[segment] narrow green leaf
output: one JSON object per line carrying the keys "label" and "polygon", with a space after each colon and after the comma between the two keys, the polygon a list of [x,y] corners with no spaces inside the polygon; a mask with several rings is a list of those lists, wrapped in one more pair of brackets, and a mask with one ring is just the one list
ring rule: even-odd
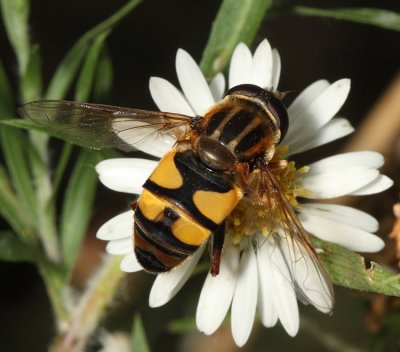
{"label": "narrow green leaf", "polygon": [[[0,126],[1,124],[18,128],[45,133],[50,136],[64,140],[68,141],[61,135],[56,131],[45,127],[31,120],[19,119],[12,119],[8,120],[0,120]],[[84,147],[84,145],[77,143],[74,142],[74,144],[80,146]]]}
{"label": "narrow green leaf", "polygon": [[64,262],[68,270],[73,266],[82,241],[86,232],[87,228],[89,222],[97,184],[97,175],[94,168],[97,163],[101,160],[100,153],[87,149],[83,149],[76,163],[71,177],[66,190],[61,216],[61,223],[60,225],[61,231],[62,251]]}
{"label": "narrow green leaf", "polygon": [[14,107],[11,88],[9,84],[8,78],[4,69],[2,62],[0,60],[0,98],[1,96],[0,103],[0,120],[12,117],[14,114]]}
{"label": "narrow green leaf", "polygon": [[322,248],[324,252],[320,255],[328,270],[331,279],[334,284],[357,290],[371,292],[400,297],[400,276],[395,274],[376,263],[366,261],[362,256],[343,247],[313,238],[313,243],[316,248]]}
{"label": "narrow green leaf", "polygon": [[194,317],[187,317],[183,318],[171,321],[168,325],[168,331],[175,334],[184,334],[196,331],[196,322]]}
{"label": "narrow green leaf", "polygon": [[112,61],[108,51],[106,45],[104,45],[101,51],[95,75],[95,80],[93,90],[93,96],[95,101],[101,101],[105,99],[109,94],[111,90],[113,79],[113,70]]}
{"label": "narrow green leaf", "polygon": [[15,232],[19,235],[22,240],[26,242],[31,243],[33,239],[32,234],[31,224],[27,220],[27,218],[23,211],[24,207],[19,203],[21,203],[17,197],[14,193],[7,174],[6,175],[4,168],[0,167],[0,214],[7,222]]}
{"label": "narrow green leaf", "polygon": [[[28,138],[20,131],[14,128],[7,126],[0,126],[0,141],[12,184],[17,193],[20,204],[19,207],[19,212],[24,215],[25,221],[29,226],[41,240],[48,258],[56,262],[59,258],[55,224],[55,209],[48,206],[51,195],[51,186],[49,178],[49,173],[46,164]],[[21,121],[16,118],[15,121]]]}
{"label": "narrow green leaf", "polygon": [[29,30],[28,26],[29,8],[29,0],[1,0],[1,6],[3,21],[5,25],[8,37],[10,41],[18,60],[19,70],[21,76],[23,76],[28,65],[30,53]]}
{"label": "narrow green leaf", "polygon": [[52,197],[54,201],[56,197],[67,165],[72,152],[73,146],[71,143],[64,143],[62,151],[58,159],[58,161],[56,169],[54,173],[53,184],[53,193]]}
{"label": "narrow green leaf", "polygon": [[41,65],[41,60],[39,46],[37,45],[33,45],[28,65],[25,73],[22,79],[21,84],[21,96],[23,97],[23,101],[29,101],[36,100],[40,97],[42,88]]}
{"label": "narrow green leaf", "polygon": [[265,15],[267,9],[271,4],[271,0],[245,0],[241,1],[233,0],[224,0],[213,24],[211,33],[206,47],[203,53],[201,64],[201,69],[206,76],[211,77],[217,73],[223,71],[229,61],[235,47],[240,41],[250,45]]}
{"label": "narrow green leaf", "polygon": [[[56,263],[60,261],[60,255],[56,224],[56,213],[55,204],[51,202],[53,201],[52,194],[53,194],[48,161],[48,155],[45,144],[44,146],[40,137],[49,137],[41,133],[37,133],[32,133],[32,137],[35,137],[35,143],[32,142],[30,147],[28,150],[28,157],[32,172],[33,179],[31,182],[35,190],[37,218],[35,222],[36,231],[40,237],[48,259]],[[36,147],[40,145],[40,150]]]}
{"label": "narrow green leaf", "polygon": [[46,99],[63,99],[68,91],[79,68],[92,41],[100,34],[109,30],[119,22],[135,8],[142,0],[132,0],[107,19],[84,34],[69,51],[61,62],[52,78],[46,93],[45,96]]}
{"label": "narrow green leaf", "polygon": [[6,126],[0,126],[0,140],[5,160],[11,179],[11,181],[21,201],[21,210],[25,215],[29,223],[33,224],[35,219],[37,218],[36,207],[36,199],[34,190],[32,186],[30,170],[27,158],[28,143],[25,135],[19,130]]}
{"label": "narrow green leaf", "polygon": [[14,118],[16,119],[0,120],[0,124],[18,128],[22,129],[39,131],[40,132],[46,132],[47,130],[45,127],[31,120],[19,119]]}
{"label": "narrow green leaf", "polygon": [[132,352],[150,352],[150,349],[147,340],[145,332],[141,318],[139,314],[137,314],[134,319],[133,329],[132,336]]}
{"label": "narrow green leaf", "polygon": [[27,245],[20,240],[16,235],[11,232],[7,231],[0,231],[0,261],[36,261],[39,255],[36,249]]}
{"label": "narrow green leaf", "polygon": [[73,46],[63,59],[57,68],[56,72],[53,75],[45,94],[45,99],[63,99],[67,93],[70,87],[88,48],[88,43],[80,40]]}
{"label": "narrow green leaf", "polygon": [[75,100],[80,101],[88,101],[94,82],[94,78],[101,49],[102,49],[105,40],[110,32],[106,31],[97,36],[94,40],[93,43],[88,51],[88,53],[80,74],[78,80],[75,93]]}
{"label": "narrow green leaf", "polygon": [[392,30],[400,31],[400,13],[376,8],[342,8],[324,9],[301,6],[295,6],[290,8],[293,13],[310,16],[317,16],[334,18],[335,19],[351,21],[375,26]]}

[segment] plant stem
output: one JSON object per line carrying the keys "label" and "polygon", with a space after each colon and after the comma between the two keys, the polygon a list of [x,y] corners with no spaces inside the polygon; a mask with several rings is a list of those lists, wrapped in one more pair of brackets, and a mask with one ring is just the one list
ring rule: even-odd
{"label": "plant stem", "polygon": [[67,328],[59,333],[50,349],[51,352],[64,352],[81,351],[86,344],[87,340],[98,324],[108,304],[111,300],[125,274],[119,269],[121,258],[117,256],[106,256],[101,267],[90,283],[86,291],[83,295],[76,309],[73,313],[69,324]]}
{"label": "plant stem", "polygon": [[65,296],[64,287],[63,274],[57,266],[44,260],[40,260],[38,264],[38,268],[44,281],[47,291],[57,323],[57,327],[59,331],[63,330],[69,324],[70,318],[70,314],[68,310],[67,305],[65,301],[69,298]]}

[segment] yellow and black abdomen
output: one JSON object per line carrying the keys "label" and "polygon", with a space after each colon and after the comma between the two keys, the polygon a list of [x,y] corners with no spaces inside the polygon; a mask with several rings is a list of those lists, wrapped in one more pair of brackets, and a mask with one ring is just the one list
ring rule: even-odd
{"label": "yellow and black abdomen", "polygon": [[157,167],[144,185],[144,190],[140,198],[135,214],[134,240],[136,257],[146,271],[157,273],[168,271],[193,254],[218,228],[232,211],[243,196],[242,192],[233,182],[232,176],[222,171],[212,171],[199,161],[193,149],[181,151],[176,147],[163,157]]}

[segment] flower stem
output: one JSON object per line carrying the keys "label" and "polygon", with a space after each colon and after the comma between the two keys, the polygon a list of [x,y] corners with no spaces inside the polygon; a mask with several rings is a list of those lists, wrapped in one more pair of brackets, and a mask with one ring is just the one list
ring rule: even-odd
{"label": "flower stem", "polygon": [[124,276],[119,267],[121,258],[116,256],[107,256],[98,272],[91,281],[86,291],[83,295],[76,309],[72,314],[71,320],[67,328],[59,333],[50,349],[51,352],[82,351],[90,335],[95,330],[104,311],[117,289],[121,280]]}
{"label": "flower stem", "polygon": [[60,271],[59,267],[54,264],[44,260],[40,260],[38,264],[38,268],[44,281],[57,323],[58,330],[62,330],[66,326],[67,326],[70,319],[70,315],[67,306],[65,302],[66,297],[64,295],[64,279],[63,281],[64,274]]}

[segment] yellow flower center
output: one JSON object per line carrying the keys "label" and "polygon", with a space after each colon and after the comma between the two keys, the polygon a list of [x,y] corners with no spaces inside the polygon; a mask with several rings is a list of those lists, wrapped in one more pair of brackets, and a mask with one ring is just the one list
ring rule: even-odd
{"label": "yellow flower center", "polygon": [[[226,228],[232,239],[234,244],[239,244],[244,236],[252,236],[257,233],[261,233],[266,238],[271,232],[273,224],[281,219],[282,213],[282,205],[278,198],[268,193],[276,191],[267,186],[266,194],[261,194],[256,191],[253,194],[243,198],[227,219]],[[300,205],[296,197],[309,195],[310,191],[301,187],[302,174],[309,172],[309,166],[304,166],[297,169],[294,161],[290,161],[284,160],[284,156],[287,152],[288,146],[281,146],[276,149],[274,156],[269,163],[270,169],[278,182],[283,195],[289,201],[293,208],[299,209]],[[256,181],[256,185],[250,185],[250,193],[261,185]]]}

